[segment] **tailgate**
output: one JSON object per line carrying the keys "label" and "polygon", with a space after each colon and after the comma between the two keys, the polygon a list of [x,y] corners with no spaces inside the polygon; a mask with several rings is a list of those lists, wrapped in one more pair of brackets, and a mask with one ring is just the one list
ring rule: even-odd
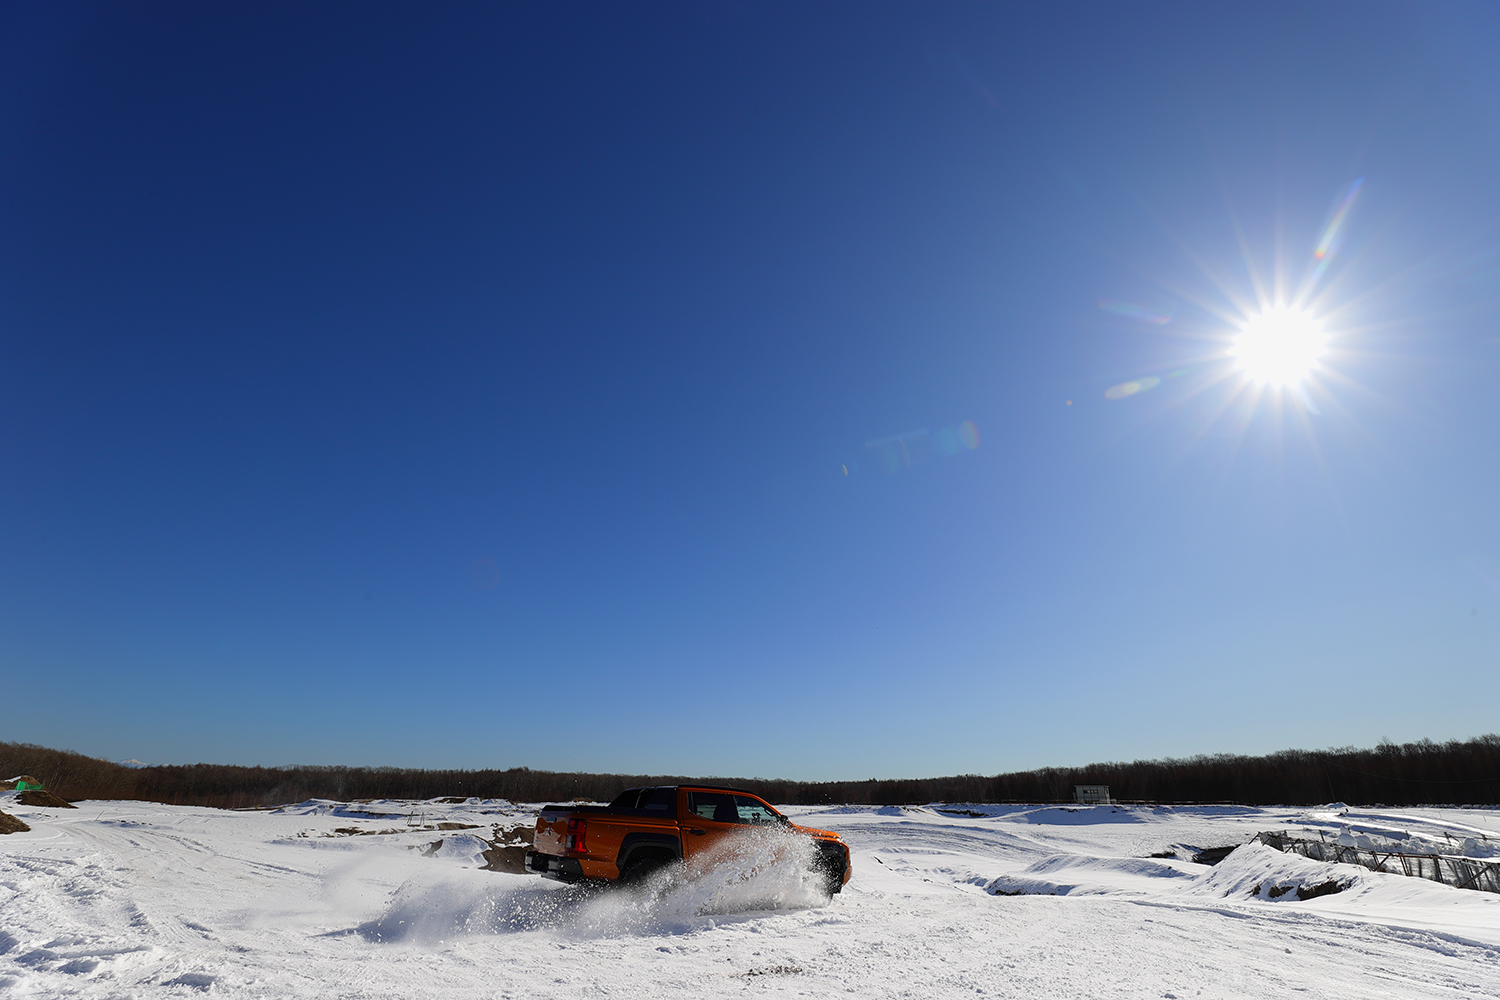
{"label": "tailgate", "polygon": [[565,838],[567,831],[567,821],[571,813],[562,811],[554,812],[543,811],[539,816],[535,827],[533,848],[538,852],[562,857],[565,853]]}

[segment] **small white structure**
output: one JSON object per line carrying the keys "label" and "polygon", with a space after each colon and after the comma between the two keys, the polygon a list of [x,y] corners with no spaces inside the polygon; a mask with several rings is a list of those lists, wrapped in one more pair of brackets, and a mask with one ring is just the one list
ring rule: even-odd
{"label": "small white structure", "polygon": [[1075,801],[1081,805],[1107,805],[1111,804],[1108,785],[1075,785]]}

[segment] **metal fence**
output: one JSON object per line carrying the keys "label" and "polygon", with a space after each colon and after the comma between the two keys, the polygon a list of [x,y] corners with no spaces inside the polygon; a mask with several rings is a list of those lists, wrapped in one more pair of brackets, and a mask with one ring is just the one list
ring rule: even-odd
{"label": "metal fence", "polygon": [[1438,854],[1412,854],[1357,848],[1321,840],[1295,839],[1285,832],[1261,832],[1252,840],[1285,852],[1296,853],[1316,861],[1356,864],[1371,870],[1432,880],[1455,887],[1500,893],[1500,862]]}

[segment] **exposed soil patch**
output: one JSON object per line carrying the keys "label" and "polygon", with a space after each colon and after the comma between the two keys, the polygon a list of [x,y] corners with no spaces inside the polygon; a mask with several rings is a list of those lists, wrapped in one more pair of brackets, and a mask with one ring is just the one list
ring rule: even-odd
{"label": "exposed soil patch", "polygon": [[[383,835],[397,834],[403,832],[397,828],[377,830],[346,827],[336,829],[330,833],[320,834],[324,837],[347,836]],[[300,836],[307,836],[303,832]]]}
{"label": "exposed soil patch", "polygon": [[72,804],[51,792],[44,789],[29,789],[17,795],[17,800],[20,804],[37,807],[70,808],[76,808]]}
{"label": "exposed soil patch", "polygon": [[525,856],[526,848],[519,846],[492,846],[481,853],[486,863],[482,870],[522,874],[526,873],[525,862]]}
{"label": "exposed soil patch", "polygon": [[1195,863],[1213,866],[1219,863],[1240,845],[1231,845],[1223,847],[1208,848],[1200,851],[1193,855],[1192,860]]}
{"label": "exposed soil patch", "polygon": [[530,826],[517,826],[503,830],[496,824],[491,842],[491,846],[481,853],[486,862],[482,870],[522,874],[527,872],[525,865],[525,851],[533,844],[534,828]]}
{"label": "exposed soil patch", "polygon": [[[1347,885],[1331,880],[1326,882],[1310,886],[1276,885],[1265,889],[1266,896],[1271,899],[1278,899],[1294,891],[1298,899],[1304,901],[1341,892]],[[1264,884],[1258,884],[1250,892],[1251,897],[1260,896]]]}
{"label": "exposed soil patch", "polygon": [[1297,896],[1301,901],[1341,892],[1344,886],[1337,882],[1329,881],[1313,886],[1301,886],[1296,890]]}
{"label": "exposed soil patch", "polygon": [[0,835],[29,831],[30,827],[21,820],[4,812],[0,812]]}

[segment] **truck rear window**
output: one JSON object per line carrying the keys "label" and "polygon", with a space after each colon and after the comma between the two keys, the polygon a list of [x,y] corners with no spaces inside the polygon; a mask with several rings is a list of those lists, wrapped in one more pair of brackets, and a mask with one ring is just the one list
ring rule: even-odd
{"label": "truck rear window", "polygon": [[674,816],[676,805],[676,787],[649,787],[628,789],[618,795],[610,804],[610,808],[638,809],[665,816]]}
{"label": "truck rear window", "polygon": [[639,803],[638,808],[669,815],[675,814],[676,798],[676,787],[657,787],[645,790]]}

